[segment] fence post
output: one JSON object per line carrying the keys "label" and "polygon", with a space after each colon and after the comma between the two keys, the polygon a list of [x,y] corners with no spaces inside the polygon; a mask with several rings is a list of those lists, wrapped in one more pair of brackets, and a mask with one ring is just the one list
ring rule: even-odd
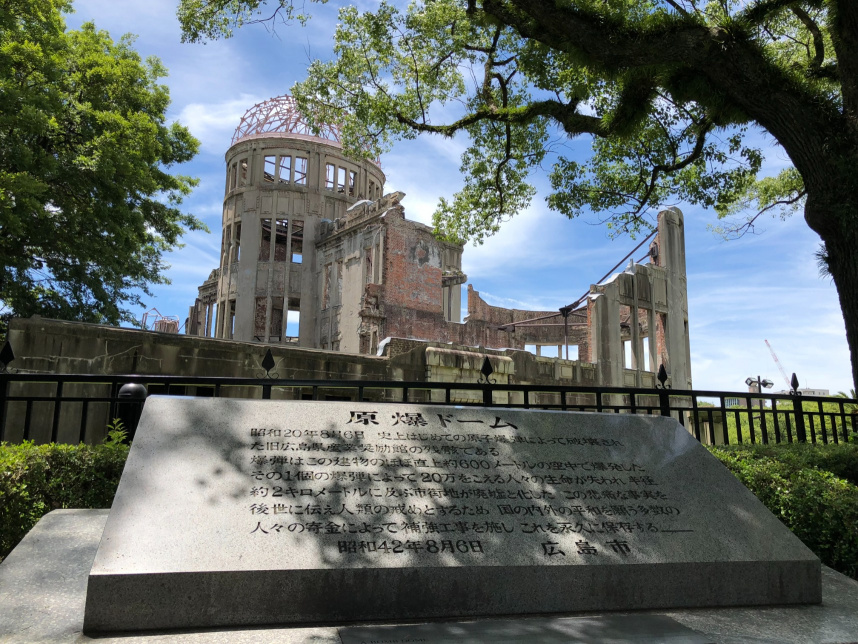
{"label": "fence post", "polygon": [[10,342],[7,338],[0,350],[0,378],[2,378],[2,385],[0,385],[0,441],[5,440],[5,434],[6,414],[8,390],[10,386],[9,380],[2,377],[6,374],[13,373],[16,369],[10,369],[8,366],[15,358]]}
{"label": "fence post", "polygon": [[0,441],[5,440],[5,429],[6,417],[7,399],[9,384],[9,380],[0,375]]}
{"label": "fence post", "polygon": [[657,378],[660,384],[656,385],[659,396],[659,401],[660,415],[668,417],[670,416],[669,398],[669,385],[666,384],[669,377],[666,371],[664,364],[661,364],[658,371]]}
{"label": "fence post", "polygon": [[117,415],[122,422],[127,432],[127,442],[131,442],[135,435],[147,394],[147,390],[144,385],[137,383],[125,383],[120,389],[117,396],[120,400],[117,405]]}
{"label": "fence post", "polygon": [[795,373],[793,373],[791,379],[791,388],[790,392],[792,400],[795,417],[796,438],[798,442],[807,443],[807,437],[803,412],[803,408],[801,394],[798,390],[799,388],[799,382]]}
{"label": "fence post", "polygon": [[659,399],[660,415],[668,417],[671,415],[669,405],[669,391],[662,389],[658,389]]}
{"label": "fence post", "polygon": [[54,402],[53,416],[51,434],[51,442],[53,443],[57,442],[59,430],[59,425],[61,414],[61,409],[63,393],[63,380],[59,379],[56,383]]}
{"label": "fence post", "polygon": [[485,357],[480,371],[481,375],[477,382],[483,385],[483,406],[492,406],[493,400],[491,385],[495,384],[496,380],[491,377],[494,371],[488,356]]}
{"label": "fence post", "polygon": [[807,442],[807,435],[806,431],[802,405],[800,396],[793,396],[793,408],[795,419],[796,438],[798,442],[805,443]]}

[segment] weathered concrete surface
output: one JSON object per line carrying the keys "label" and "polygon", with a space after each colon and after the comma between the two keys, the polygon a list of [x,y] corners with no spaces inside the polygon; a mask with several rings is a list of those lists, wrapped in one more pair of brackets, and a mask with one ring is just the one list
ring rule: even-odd
{"label": "weathered concrete surface", "polygon": [[[339,632],[348,632],[348,627],[275,627],[158,632],[127,632],[119,636],[102,635],[92,638],[82,633],[87,578],[107,517],[105,510],[57,510],[45,516],[0,566],[0,641],[7,644],[98,642],[102,644],[226,644],[342,644]],[[858,631],[858,583],[824,566],[822,572],[823,602],[818,605],[783,607],[754,607],[635,612],[630,616],[655,615],[666,616],[719,644],[745,644],[752,641],[761,644],[840,644],[855,642]],[[485,639],[475,640],[462,636],[479,624],[484,629],[495,629],[496,641],[504,642],[503,635],[515,636],[526,630],[528,644],[554,644],[557,632],[567,631],[575,617],[537,617],[515,618],[508,630],[497,632],[503,624],[497,620],[431,622],[431,636],[424,644],[445,644],[453,638],[460,644],[485,644]],[[624,613],[612,613],[611,617],[622,617]],[[421,634],[427,631],[418,624]]]}
{"label": "weathered concrete surface", "polygon": [[626,644],[715,644],[715,640],[686,627],[666,616],[637,614],[633,615],[602,615],[595,617],[561,618],[535,620],[529,619],[485,620],[454,624],[438,623],[398,626],[385,625],[341,628],[339,634],[343,644],[364,644],[375,642],[390,644],[408,644],[416,642],[430,642],[434,644],[521,644],[525,642],[538,642],[542,644]]}
{"label": "weathered concrete surface", "polygon": [[[277,364],[275,368],[281,378],[300,379],[390,379],[388,361],[379,357],[337,354],[320,350],[198,337],[63,321],[35,317],[11,320],[8,336],[16,355],[14,366],[24,372],[90,374],[190,375],[224,377],[257,377],[262,373],[261,362],[266,350],[271,349]],[[419,379],[422,375],[419,369],[402,375],[407,379]]]}
{"label": "weathered concrete surface", "polygon": [[683,607],[809,603],[821,601],[819,560],[675,420],[657,417],[357,403],[321,403],[154,397],[148,400],[90,576],[86,614],[87,630],[200,627],[278,623],[311,623]]}

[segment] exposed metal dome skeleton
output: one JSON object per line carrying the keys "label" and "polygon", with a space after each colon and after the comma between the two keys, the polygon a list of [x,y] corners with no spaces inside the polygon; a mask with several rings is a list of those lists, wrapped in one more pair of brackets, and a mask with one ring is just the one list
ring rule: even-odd
{"label": "exposed metal dome skeleton", "polygon": [[299,110],[296,99],[288,95],[283,95],[256,104],[245,113],[234,133],[231,144],[233,145],[242,140],[262,135],[269,135],[276,133],[299,135],[320,138],[341,143],[339,126],[330,124],[321,125],[319,131],[314,131]]}

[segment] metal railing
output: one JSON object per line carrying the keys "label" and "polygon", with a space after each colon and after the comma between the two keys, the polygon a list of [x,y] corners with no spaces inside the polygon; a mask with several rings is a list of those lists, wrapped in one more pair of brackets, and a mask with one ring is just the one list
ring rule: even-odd
{"label": "metal railing", "polygon": [[[807,442],[812,443],[834,443],[856,441],[858,401],[836,397],[813,397],[794,395],[606,387],[493,384],[487,374],[480,383],[368,381],[358,380],[286,380],[267,377],[243,378],[118,375],[113,376],[0,373],[0,441],[34,440],[38,442],[98,442],[107,434],[106,424],[119,417],[132,435],[143,403],[127,385],[143,385],[150,394],[292,400],[339,400],[472,406],[483,406],[672,416],[700,441],[707,444]],[[740,406],[726,406],[729,399]]]}

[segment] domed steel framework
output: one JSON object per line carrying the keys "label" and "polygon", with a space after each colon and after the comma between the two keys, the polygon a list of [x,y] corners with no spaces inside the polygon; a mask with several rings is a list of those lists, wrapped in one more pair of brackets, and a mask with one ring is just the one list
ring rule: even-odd
{"label": "domed steel framework", "polygon": [[299,110],[296,100],[287,94],[258,103],[245,113],[232,138],[232,145],[244,139],[260,135],[274,133],[287,133],[311,136],[333,141],[340,142],[340,126],[324,124],[318,132],[313,131]]}

